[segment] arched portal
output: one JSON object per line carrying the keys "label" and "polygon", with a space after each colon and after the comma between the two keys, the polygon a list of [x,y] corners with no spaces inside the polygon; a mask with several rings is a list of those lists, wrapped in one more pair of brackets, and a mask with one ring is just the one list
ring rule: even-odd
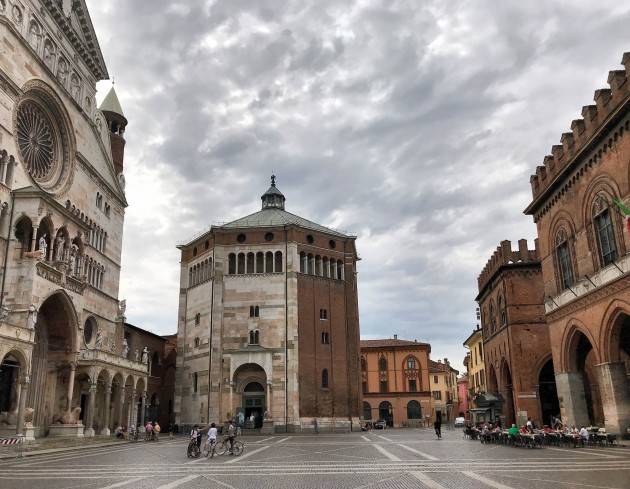
{"label": "arched portal", "polygon": [[363,401],[363,416],[364,420],[370,420],[372,419],[371,406],[368,401]]}
{"label": "arched portal", "polygon": [[575,331],[570,340],[568,346],[567,359],[568,368],[570,372],[577,374],[578,378],[577,382],[583,389],[584,396],[576,396],[576,401],[575,411],[573,414],[573,421],[577,424],[588,424],[596,426],[603,426],[604,422],[603,410],[600,395],[597,374],[595,366],[599,363],[596,354],[591,343],[585,334],[580,331]]}
{"label": "arched portal", "polygon": [[502,413],[505,418],[505,425],[510,426],[515,422],[514,409],[513,388],[512,377],[507,361],[504,360],[501,367],[501,394],[503,397],[503,406]]}
{"label": "arched portal", "polygon": [[385,420],[388,426],[393,426],[393,409],[391,403],[388,401],[382,401],[379,405],[379,419]]}
{"label": "arched portal", "polygon": [[605,329],[604,345],[607,350],[609,362],[605,362],[598,366],[601,383],[601,395],[604,400],[603,409],[605,415],[606,429],[612,432],[624,432],[630,425],[630,315],[622,310],[614,318],[610,328]]}
{"label": "arched portal", "polygon": [[498,394],[498,385],[496,373],[494,366],[491,363],[488,367],[488,381],[487,386],[490,393]]}
{"label": "arched portal", "polygon": [[542,423],[551,426],[552,422],[552,417],[560,415],[560,407],[557,394],[553,360],[549,359],[543,366],[540,371],[538,379],[538,387],[542,421]]}
{"label": "arched portal", "polygon": [[23,367],[23,363],[20,359],[20,356],[13,352],[9,352],[0,361],[0,412],[17,413],[19,398],[19,381],[20,371]]}
{"label": "arched portal", "polygon": [[234,373],[233,380],[238,399],[233,399],[232,410],[236,423],[243,428],[256,429],[262,427],[264,416],[267,409],[267,396],[265,388],[267,385],[267,377],[263,368],[259,364],[250,363],[240,366]]}
{"label": "arched portal", "polygon": [[70,382],[74,374],[71,365],[76,359],[78,326],[76,313],[71,300],[65,292],[61,291],[53,294],[44,301],[39,309],[35,329],[35,344],[33,350],[31,366],[31,385],[28,393],[27,406],[34,408],[33,425],[38,428],[39,434],[45,433],[54,418],[63,415],[72,407],[78,407],[69,402],[74,396],[74,390],[75,382]]}

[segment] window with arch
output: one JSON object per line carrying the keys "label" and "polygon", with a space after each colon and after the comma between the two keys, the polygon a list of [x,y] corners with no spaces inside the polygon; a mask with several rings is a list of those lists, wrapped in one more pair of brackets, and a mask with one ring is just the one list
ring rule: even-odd
{"label": "window with arch", "polygon": [[236,256],[234,253],[230,253],[228,257],[228,274],[232,275],[237,273],[236,272]]}
{"label": "window with arch", "polygon": [[385,357],[381,357],[379,360],[379,371],[384,372],[388,371],[387,370],[387,361]]}
{"label": "window with arch", "polygon": [[415,358],[410,356],[406,360],[406,369],[411,370],[417,370],[417,362]]}
{"label": "window with arch", "polygon": [[246,273],[245,264],[245,254],[243,253],[239,253],[237,257],[237,274],[244,274]]}
{"label": "window with arch", "polygon": [[421,406],[419,402],[415,400],[412,400],[408,402],[407,407],[407,418],[410,419],[421,419],[422,417],[422,413]]}
{"label": "window with arch", "polygon": [[496,329],[495,314],[495,306],[493,301],[490,302],[489,311],[489,312],[490,334],[494,334]]}
{"label": "window with arch", "polygon": [[283,271],[283,267],[282,252],[278,251],[276,251],[275,256],[275,270],[274,268],[275,273],[280,273]]}
{"label": "window with arch", "polygon": [[504,298],[500,294],[498,301],[498,306],[500,318],[500,325],[503,326],[507,325],[507,316]]}
{"label": "window with arch", "polygon": [[367,401],[363,401],[363,416],[364,420],[370,420],[372,419],[371,406]]}
{"label": "window with arch", "polygon": [[270,251],[265,254],[265,272],[268,273],[272,273],[274,272],[273,265],[274,257],[273,252]]}
{"label": "window with arch", "polygon": [[598,196],[595,200],[592,213],[593,221],[593,226],[596,238],[600,265],[602,267],[606,266],[614,262],[617,258],[617,249],[612,216],[607,200],[602,196]]}
{"label": "window with arch", "polygon": [[196,372],[195,371],[192,375],[192,381],[193,393],[197,393],[198,391],[198,373]]}
{"label": "window with arch", "polygon": [[321,335],[321,343],[324,344],[330,344],[329,332],[322,332]]}
{"label": "window with arch", "polygon": [[320,309],[320,320],[326,320],[327,318],[327,309]]}
{"label": "window with arch", "polygon": [[264,273],[264,253],[262,252],[257,252],[256,255],[256,273]]}
{"label": "window with arch", "polygon": [[558,231],[555,237],[555,256],[556,262],[558,283],[561,290],[569,288],[574,282],[574,275],[572,263],[572,258],[569,245],[568,235],[565,229],[561,227]]}
{"label": "window with arch", "polygon": [[322,372],[321,380],[321,384],[322,388],[328,388],[329,386],[329,380],[328,369],[323,369]]}
{"label": "window with arch", "polygon": [[249,331],[249,344],[252,345],[259,345],[259,330],[253,330]]}
{"label": "window with arch", "polygon": [[196,313],[195,318],[195,325],[199,325],[200,323],[201,314],[200,313]]}
{"label": "window with arch", "polygon": [[194,347],[197,348],[200,346],[200,340],[197,336],[194,340]]}
{"label": "window with arch", "polygon": [[252,251],[247,254],[247,266],[246,273],[251,274],[255,273],[255,255]]}
{"label": "window with arch", "polygon": [[256,306],[250,306],[250,317],[255,318],[261,317],[260,316],[260,308],[257,304]]}

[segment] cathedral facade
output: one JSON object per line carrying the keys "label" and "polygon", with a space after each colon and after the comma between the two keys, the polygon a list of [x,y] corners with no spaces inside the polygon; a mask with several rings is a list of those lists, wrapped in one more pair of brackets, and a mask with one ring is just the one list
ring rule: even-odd
{"label": "cathedral facade", "polygon": [[181,264],[175,404],[176,423],[183,425],[234,419],[246,428],[262,428],[275,431],[292,431],[358,428],[360,409],[359,325],[357,295],[355,237],[322,226],[285,211],[285,196],[278,189],[272,176],[272,185],[262,197],[262,210],[227,224],[217,226],[181,246]]}
{"label": "cathedral facade", "polygon": [[124,306],[118,299],[123,225],[126,205],[123,170],[124,132],[127,123],[113,88],[99,110],[95,105],[96,82],[109,77],[84,0],[0,0],[0,339],[0,435],[19,433],[28,437],[107,434],[116,424],[135,424],[144,402],[150,354],[146,349],[131,351],[124,337]]}

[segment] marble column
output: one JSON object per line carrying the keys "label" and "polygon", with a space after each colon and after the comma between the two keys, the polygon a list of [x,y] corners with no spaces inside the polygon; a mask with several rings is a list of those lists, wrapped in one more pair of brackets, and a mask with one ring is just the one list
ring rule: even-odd
{"label": "marble column", "polygon": [[69,412],[72,408],[71,404],[72,404],[73,393],[75,377],[76,367],[76,363],[70,363],[70,373],[68,383],[67,398],[67,402],[66,411]]}
{"label": "marble column", "polygon": [[627,378],[625,362],[612,362],[597,365],[595,366],[599,379],[599,385],[600,393],[604,415],[605,428],[609,433],[625,434],[627,428],[630,427],[630,395]]}
{"label": "marble column", "polygon": [[566,426],[587,426],[590,424],[588,415],[588,411],[585,398],[583,375],[581,372],[560,372],[555,375],[558,397],[560,404],[562,423]]}
{"label": "marble column", "polygon": [[144,426],[146,422],[146,404],[147,392],[145,391],[144,390],[141,396],[141,424]]}
{"label": "marble column", "polygon": [[24,424],[25,411],[26,407],[26,403],[28,395],[28,391],[30,382],[30,378],[27,374],[21,380],[19,397],[18,406],[18,412],[16,426],[16,434],[21,435],[25,435]]}
{"label": "marble column", "polygon": [[31,243],[29,252],[30,251],[35,251],[36,249],[37,244],[36,240],[38,229],[38,225],[33,225],[33,231]]}
{"label": "marble column", "polygon": [[94,421],[95,407],[96,394],[97,388],[97,384],[91,384],[89,389],[88,406],[84,434],[84,436],[89,437],[94,437],[95,433],[93,425]]}
{"label": "marble column", "polygon": [[135,389],[132,389],[131,392],[130,399],[128,407],[128,411],[127,415],[128,423],[127,421],[128,427],[132,425],[136,426],[137,421],[137,417],[134,416],[136,402],[135,399],[136,392],[135,394]]}
{"label": "marble column", "polygon": [[266,406],[265,410],[267,411],[269,417],[272,417],[272,383],[271,381],[267,381],[266,385],[267,389],[266,396]]}
{"label": "marble column", "polygon": [[110,436],[110,412],[111,411],[110,407],[112,390],[112,385],[108,383],[105,387],[105,395],[104,418],[104,426],[101,431],[101,435]]}
{"label": "marble column", "polygon": [[125,412],[124,408],[125,398],[125,386],[121,386],[120,389],[119,407],[117,415],[117,423],[122,426],[128,428],[128,420],[125,419]]}

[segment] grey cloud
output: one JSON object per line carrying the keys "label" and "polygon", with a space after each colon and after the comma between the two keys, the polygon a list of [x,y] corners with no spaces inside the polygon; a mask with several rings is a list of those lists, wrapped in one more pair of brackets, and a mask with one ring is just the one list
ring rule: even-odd
{"label": "grey cloud", "polygon": [[[130,207],[127,211],[122,292],[129,300],[130,320],[163,333],[175,331],[179,267],[175,242],[215,222],[233,219],[256,210],[273,171],[291,211],[313,220],[359,233],[359,278],[362,334],[372,337],[391,334],[432,341],[434,356],[461,362],[464,352],[461,342],[473,327],[477,275],[501,239],[533,238],[536,227],[522,211],[530,197],[529,176],[599,85],[604,87],[608,70],[617,68],[622,52],[628,49],[626,33],[630,9],[612,0],[574,2],[568,10],[563,2],[449,2],[378,1],[365,4],[335,0],[306,1],[238,0],[182,3],[187,9],[172,10],[170,1],[135,2],[87,0],[103,50],[129,121],[126,151]],[[139,246],[149,223],[157,230],[149,246]],[[149,280],[143,279],[158,263],[161,273]]]}

